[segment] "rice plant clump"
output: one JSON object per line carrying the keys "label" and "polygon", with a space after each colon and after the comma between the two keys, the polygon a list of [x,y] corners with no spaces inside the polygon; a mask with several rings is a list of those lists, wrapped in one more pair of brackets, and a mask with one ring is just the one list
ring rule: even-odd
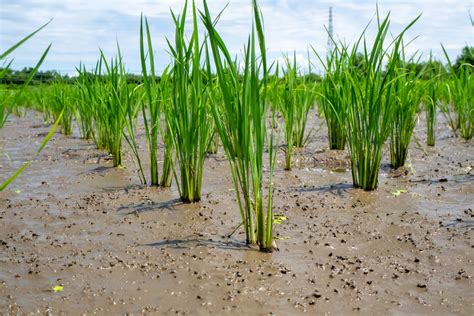
{"label": "rice plant clump", "polygon": [[92,107],[94,103],[93,98],[93,76],[89,76],[85,68],[85,65],[81,64],[76,68],[78,75],[75,85],[77,90],[76,101],[76,115],[79,126],[80,132],[83,139],[88,140],[95,140],[94,127],[94,111]]}
{"label": "rice plant clump", "polygon": [[425,75],[429,76],[428,80],[425,83],[423,102],[425,106],[426,123],[427,131],[427,138],[426,142],[428,146],[435,146],[436,138],[437,113],[438,105],[439,101],[440,103],[441,95],[440,90],[441,92],[443,85],[443,81],[442,70],[443,66],[437,62],[433,62],[432,56],[430,52],[430,58],[428,62],[428,68],[424,71]]}
{"label": "rice plant clump", "polygon": [[[202,43],[200,43],[197,22],[197,12],[193,0],[192,7],[193,30],[189,43],[185,37],[185,27],[187,4],[186,0],[182,16],[177,16],[172,12],[176,30],[173,44],[168,41],[168,45],[173,57],[173,64],[170,71],[173,83],[172,99],[169,108],[166,112],[166,120],[176,153],[177,163],[179,167],[179,183],[178,188],[181,199],[185,202],[198,202],[201,198],[201,188],[204,159],[208,149],[213,131],[208,123],[209,116],[208,103],[208,92],[203,80],[203,71],[201,67],[201,51]],[[178,177],[175,172],[175,176],[178,183]]]}
{"label": "rice plant clump", "polygon": [[[388,51],[384,46],[390,25],[389,14],[381,21],[377,10],[378,31],[370,51],[363,33],[359,39],[354,45],[349,54],[348,66],[344,68],[343,73],[342,87],[340,97],[348,105],[347,118],[346,139],[348,143],[351,157],[353,185],[364,190],[375,190],[378,185],[378,176],[383,146],[391,132],[395,106],[395,102],[393,93],[394,79],[397,74],[397,62],[404,34],[420,17],[415,18],[392,42]],[[363,43],[362,64],[358,59],[358,47]],[[386,56],[390,60],[384,69]]]}
{"label": "rice plant clump", "polygon": [[[9,112],[16,104],[21,94],[31,81],[46,57],[52,44],[48,46],[24,83],[21,87],[19,91],[14,94],[12,99],[10,98],[11,94],[8,94],[4,99],[3,94],[0,100],[0,128],[2,128],[8,116]],[[42,142],[32,158],[26,162],[8,178],[2,183],[0,183],[0,191],[2,191],[6,188],[31,164],[44,148],[54,133],[62,117],[62,113],[60,113],[56,121]],[[0,54],[0,61],[4,61],[9,55],[24,43],[48,25],[52,21],[50,21],[37,29]],[[12,62],[11,60],[0,72],[0,79],[4,77],[8,70]]]}
{"label": "rice plant clump", "polygon": [[329,149],[344,150],[346,141],[345,131],[347,118],[348,98],[344,94],[343,90],[344,74],[344,70],[347,66],[349,61],[349,56],[346,47],[339,43],[333,51],[329,52],[324,63],[321,59],[314,49],[313,49],[323,65],[325,71],[325,75],[321,83],[320,104],[328,130]]}
{"label": "rice plant clump", "polygon": [[[155,74],[155,64],[152,40],[147,19],[142,16],[140,23],[140,55],[142,70],[143,85],[145,92],[145,96],[141,101],[141,107],[144,124],[149,156],[150,168],[150,180],[152,186],[159,186],[168,187],[171,185],[172,149],[173,144],[170,135],[168,126],[161,127],[161,114],[170,101],[170,86],[168,81],[170,76],[168,71],[169,67],[165,68],[160,77]],[[158,164],[158,137],[161,134],[165,145],[163,169],[161,180],[159,179]]]}
{"label": "rice plant clump", "polygon": [[449,74],[446,81],[447,101],[443,108],[443,112],[447,118],[449,124],[455,134],[458,135],[458,130],[460,136],[465,139],[471,139],[474,132],[474,107],[473,103],[474,95],[474,80],[472,79],[474,70],[474,65],[467,63],[461,64],[458,70],[454,68],[444,47],[442,47],[445,55],[448,62]]}
{"label": "rice plant clump", "polygon": [[48,103],[52,112],[52,117],[55,122],[62,112],[62,116],[59,124],[64,135],[72,135],[72,123],[74,115],[75,110],[73,104],[73,99],[75,96],[73,91],[74,87],[58,80],[53,82],[51,86],[52,92],[51,99],[47,100]]}
{"label": "rice plant clump", "polygon": [[104,124],[106,133],[105,137],[107,149],[112,156],[114,167],[121,166],[122,162],[122,136],[125,125],[125,105],[129,96],[128,85],[125,76],[126,76],[121,55],[111,59],[109,64],[101,51],[101,59],[103,63],[105,72],[104,74],[106,78],[103,88],[105,92],[100,100],[103,113]]}
{"label": "rice plant clump", "polygon": [[[247,243],[259,245],[261,251],[273,251],[274,247],[273,234],[273,211],[272,207],[273,195],[272,179],[275,163],[275,153],[273,135],[269,135],[267,131],[267,105],[266,100],[268,80],[268,72],[264,34],[261,15],[256,0],[253,0],[253,26],[244,51],[244,62],[241,68],[231,56],[227,47],[215,28],[215,24],[208,10],[207,2],[204,0],[204,12],[201,12],[201,18],[209,34],[209,40],[218,80],[222,95],[223,102],[212,106],[213,117],[224,149],[229,162],[233,181],[242,220],[242,225],[245,231]],[[269,182],[268,192],[265,199],[263,188],[264,172],[264,152],[265,142],[268,146],[269,168],[265,177]],[[210,53],[206,59],[210,60]]]}
{"label": "rice plant clump", "polygon": [[390,137],[390,156],[391,166],[396,169],[404,165],[407,158],[408,149],[417,119],[417,112],[422,96],[422,91],[420,81],[421,72],[417,73],[415,67],[416,63],[412,62],[413,58],[407,61],[405,59],[404,49],[402,47],[402,53],[396,56],[397,60],[390,61],[395,64],[395,77],[392,89],[389,93],[393,93],[394,97],[394,115]]}
{"label": "rice plant clump", "polygon": [[285,170],[291,170],[292,166],[292,156],[295,140],[296,114],[298,106],[296,96],[297,74],[296,55],[294,55],[292,62],[287,56],[285,60],[285,67],[283,69],[283,86],[281,90],[279,101],[280,103],[280,107],[285,123],[285,127],[284,131],[286,147],[285,150]]}
{"label": "rice plant clump", "polygon": [[[35,66],[29,74],[24,83],[19,90],[12,94],[9,91],[0,93],[0,128],[2,128],[7,120],[8,117],[17,104],[18,101],[22,94],[30,83],[45,59],[52,45],[53,44],[49,44],[47,48],[46,48]],[[31,38],[33,37],[44,28],[51,22],[51,20],[44,24],[31,33],[26,36],[16,43],[2,52],[0,52],[0,63],[2,63],[2,67],[0,69],[0,79],[5,77],[9,70],[14,60],[7,60],[11,53],[13,52]]]}
{"label": "rice plant clump", "polygon": [[316,94],[315,91],[316,83],[311,80],[312,66],[310,57],[308,51],[308,74],[304,75],[300,72],[298,72],[297,83],[295,91],[296,105],[296,109],[294,117],[295,118],[294,137],[294,146],[297,148],[303,148],[308,140],[311,132],[306,131],[307,122],[310,109],[315,105]]}
{"label": "rice plant clump", "polygon": [[138,112],[136,90],[131,88],[128,83],[128,77],[119,47],[118,49],[118,55],[108,61],[102,51],[100,51],[100,58],[92,72],[87,72],[84,67],[77,69],[79,73],[79,81],[80,97],[85,98],[79,102],[84,103],[90,102],[88,107],[86,104],[80,113],[86,116],[84,118],[85,121],[90,114],[93,118],[93,127],[94,131],[92,135],[94,142],[99,149],[106,149],[112,157],[114,168],[122,165],[122,142],[126,127],[129,135],[126,140],[132,147],[132,151],[134,151],[133,144],[133,129],[130,125],[130,121],[135,117]]}
{"label": "rice plant clump", "polygon": [[[283,67],[281,67],[283,75],[282,79],[278,77],[280,67],[277,63],[275,75],[269,76],[268,91],[268,95],[269,103],[273,108],[271,119],[272,128],[277,128],[277,119],[276,115],[277,111],[281,112],[284,122],[285,156],[285,170],[291,170],[292,166],[292,159],[294,148],[303,148],[308,139],[310,133],[306,133],[306,127],[309,111],[314,103],[314,84],[310,81],[309,76],[303,76],[299,70],[296,61],[296,53],[294,53],[292,58],[285,56],[285,62]],[[311,73],[311,63],[309,60],[309,70]]]}

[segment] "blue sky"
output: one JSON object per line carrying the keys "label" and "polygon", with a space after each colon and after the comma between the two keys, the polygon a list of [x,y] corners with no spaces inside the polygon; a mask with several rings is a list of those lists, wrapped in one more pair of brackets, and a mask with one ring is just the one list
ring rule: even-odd
{"label": "blue sky", "polygon": [[[81,60],[90,69],[98,58],[99,46],[110,58],[116,53],[116,40],[120,45],[127,68],[132,72],[140,72],[139,53],[139,23],[141,11],[148,17],[151,28],[158,66],[162,69],[170,60],[166,47],[165,37],[173,38],[173,27],[169,12],[170,7],[178,13],[185,0],[139,0],[135,1],[115,0],[0,0],[0,48],[2,52],[31,31],[53,18],[52,22],[37,36],[15,51],[13,69],[34,65],[44,49],[52,42],[52,48],[41,69],[56,69],[63,73],[73,74],[75,68]],[[347,42],[355,40],[375,13],[375,1],[259,0],[264,17],[269,59],[279,59],[285,53],[296,51],[298,62],[304,67],[307,63],[306,53],[308,45],[312,45],[319,52],[324,55],[327,47],[327,34],[324,28],[328,20],[328,7],[333,6],[335,36]],[[407,48],[410,53],[417,51],[423,54],[422,59],[426,59],[431,49],[438,59],[445,61],[440,46],[442,42],[453,60],[466,44],[474,45],[474,31],[469,18],[469,11],[474,15],[473,0],[401,0],[378,0],[378,6],[383,15],[391,11],[391,30],[394,35],[421,12],[423,16],[407,34],[408,38],[418,38]],[[240,55],[251,25],[251,0],[208,0],[212,13],[217,14],[228,2],[229,4],[217,27],[233,54]],[[366,35],[370,39],[374,32],[373,26]],[[198,6],[202,0],[197,0]]]}

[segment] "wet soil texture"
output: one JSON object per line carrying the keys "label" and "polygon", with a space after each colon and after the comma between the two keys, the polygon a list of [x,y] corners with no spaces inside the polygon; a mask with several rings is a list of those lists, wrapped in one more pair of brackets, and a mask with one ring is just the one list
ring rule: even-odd
{"label": "wet soil texture", "polygon": [[[46,148],[25,173],[0,195],[0,310],[2,314],[50,313],[55,314],[132,314],[228,315],[370,314],[445,314],[472,315],[474,300],[473,274],[474,180],[474,142],[455,138],[440,115],[435,148],[426,147],[424,121],[417,127],[406,168],[395,171],[390,170],[386,149],[379,177],[379,188],[372,193],[352,188],[349,156],[346,151],[328,151],[324,123],[312,112],[310,117],[312,133],[307,147],[294,154],[294,170],[284,171],[284,153],[280,150],[274,181],[275,193],[274,212],[288,218],[275,227],[278,251],[268,254],[247,246],[241,229],[227,237],[239,223],[240,217],[227,163],[222,152],[208,157],[205,163],[202,202],[193,204],[182,204],[176,189],[155,189],[140,185],[133,163],[128,156],[125,169],[113,169],[108,156],[77,136],[69,137],[56,133]],[[24,118],[12,117],[0,132],[0,183],[35,152],[50,127],[43,124],[40,114],[31,112]],[[143,145],[143,133],[138,134]]]}

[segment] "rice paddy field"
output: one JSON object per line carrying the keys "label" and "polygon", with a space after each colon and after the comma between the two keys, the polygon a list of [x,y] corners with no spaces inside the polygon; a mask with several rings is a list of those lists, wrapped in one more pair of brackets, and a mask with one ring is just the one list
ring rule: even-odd
{"label": "rice paddy field", "polygon": [[[311,76],[313,64],[298,66],[296,56],[286,55],[282,64],[267,61],[263,17],[253,0],[253,22],[241,60],[234,59],[219,33],[219,25],[205,3],[201,11],[190,1],[180,14],[172,12],[176,36],[167,40],[172,61],[163,72],[156,73],[154,42],[146,16],[140,22],[140,61],[142,70],[139,82],[131,81],[118,46],[116,56],[105,56],[101,50],[93,70],[78,64],[76,78],[37,85],[0,86],[0,314],[31,314],[282,315],[317,314],[472,315],[474,311],[473,225],[474,221],[473,65],[449,60],[422,62],[406,53],[404,35],[420,17],[406,23],[406,29],[398,34],[390,33],[390,16],[378,16],[370,27],[377,32],[375,40],[367,43],[363,29],[357,42],[349,44],[333,39],[334,50],[325,56],[311,48],[307,57],[325,68],[322,76]],[[14,55],[15,46],[1,54],[2,62]],[[34,71],[38,70],[49,50],[45,51]]]}

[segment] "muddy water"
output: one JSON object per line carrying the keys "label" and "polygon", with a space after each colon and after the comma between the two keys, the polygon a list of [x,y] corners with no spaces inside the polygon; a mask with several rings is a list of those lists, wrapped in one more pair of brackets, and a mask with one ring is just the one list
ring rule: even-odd
{"label": "muddy water", "polygon": [[[279,251],[267,255],[246,246],[241,230],[227,237],[239,223],[239,216],[226,161],[221,153],[209,157],[206,161],[202,203],[190,205],[180,203],[175,187],[168,190],[142,187],[130,160],[126,159],[127,169],[113,169],[106,155],[79,138],[56,134],[39,158],[11,187],[0,194],[0,310],[4,313],[105,313],[198,314],[290,315],[305,314],[452,314],[469,315],[473,313],[473,274],[474,180],[472,170],[474,159],[473,143],[454,138],[440,116],[437,147],[425,147],[423,121],[415,133],[421,144],[412,143],[409,166],[405,171],[392,172],[384,156],[378,191],[368,192],[352,189],[347,152],[327,150],[325,129],[311,114],[314,131],[306,148],[294,154],[294,171],[283,172],[284,155],[280,152],[275,177],[275,212],[289,218],[275,227]],[[0,132],[0,182],[35,151],[48,129],[35,112],[24,118],[13,118]],[[62,285],[65,290],[55,293],[51,290],[54,285]],[[407,190],[397,196],[392,193]]]}

